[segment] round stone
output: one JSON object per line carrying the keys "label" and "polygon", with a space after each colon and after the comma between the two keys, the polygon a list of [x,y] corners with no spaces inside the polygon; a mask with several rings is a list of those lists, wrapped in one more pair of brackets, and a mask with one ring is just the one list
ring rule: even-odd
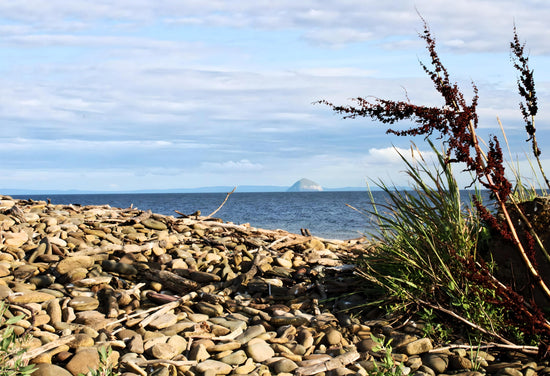
{"label": "round stone", "polygon": [[273,370],[276,374],[283,373],[289,373],[295,370],[298,366],[295,362],[289,359],[280,359],[272,364],[271,366]]}
{"label": "round stone", "polygon": [[265,341],[260,339],[252,339],[248,344],[246,348],[247,354],[256,362],[261,363],[269,359],[275,355],[273,348]]}
{"label": "round stone", "polygon": [[35,364],[35,369],[33,373],[31,374],[34,376],[72,376],[72,374],[66,370],[56,365],[45,363]]}
{"label": "round stone", "polygon": [[24,292],[16,293],[8,296],[8,301],[11,303],[19,304],[36,303],[40,303],[55,299],[55,296],[51,295],[51,294],[38,291],[26,291]]}
{"label": "round stone", "polygon": [[61,274],[66,274],[78,268],[82,268],[86,269],[92,267],[94,263],[94,259],[89,256],[72,256],[64,259],[60,261],[57,267],[57,271]]}
{"label": "round stone", "polygon": [[79,333],[75,334],[75,339],[68,344],[72,348],[91,347],[95,344],[93,338],[86,334],[82,333]]}
{"label": "round stone", "polygon": [[232,370],[231,366],[222,362],[211,359],[208,359],[199,363],[196,367],[197,371],[206,374],[208,371],[209,375],[213,370],[215,374],[220,374],[224,375],[229,374]]}
{"label": "round stone", "polygon": [[70,373],[74,375],[83,374],[87,374],[91,369],[96,370],[99,366],[99,356],[97,348],[87,348],[79,351],[75,354],[67,364],[66,368]]}
{"label": "round stone", "polygon": [[162,359],[169,360],[173,358],[173,357],[177,355],[177,351],[170,345],[167,343],[158,343],[154,345],[153,345],[150,351],[152,356],[157,359]]}
{"label": "round stone", "polygon": [[247,360],[247,356],[245,352],[243,350],[239,350],[237,351],[232,353],[220,359],[223,363],[231,365],[238,365],[242,364]]}
{"label": "round stone", "polygon": [[68,305],[76,311],[91,311],[97,309],[99,305],[99,301],[96,299],[92,297],[84,296],[79,296],[71,299],[71,300]]}
{"label": "round stone", "polygon": [[325,337],[328,345],[337,345],[341,343],[342,339],[342,335],[338,330],[334,328],[330,328],[326,333]]}
{"label": "round stone", "polygon": [[423,365],[430,368],[437,374],[444,373],[447,368],[448,364],[448,357],[444,355],[436,354],[427,354],[422,357],[422,361]]}

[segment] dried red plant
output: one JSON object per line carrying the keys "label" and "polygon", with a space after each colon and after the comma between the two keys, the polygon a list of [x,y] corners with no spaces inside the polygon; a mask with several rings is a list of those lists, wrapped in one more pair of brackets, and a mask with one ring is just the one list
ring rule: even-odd
{"label": "dried red plant", "polygon": [[514,36],[513,40],[510,44],[511,52],[511,58],[513,65],[519,73],[517,81],[518,91],[523,100],[519,105],[525,124],[526,131],[529,136],[527,141],[531,141],[533,154],[537,161],[541,173],[545,181],[546,185],[550,188],[550,182],[545,174],[540,160],[541,150],[539,149],[536,137],[535,118],[538,111],[538,102],[536,94],[534,76],[534,70],[530,69],[529,64],[529,59],[525,51],[525,44],[520,42],[516,27],[514,25]]}
{"label": "dried red plant", "polygon": [[[494,136],[489,140],[486,153],[481,147],[476,131],[479,119],[477,114],[478,92],[476,85],[472,82],[473,98],[468,102],[456,83],[451,82],[448,71],[442,63],[436,50],[436,43],[426,22],[424,20],[424,31],[418,36],[425,41],[431,60],[430,65],[421,63],[422,68],[428,75],[445,103],[440,107],[418,105],[405,101],[398,101],[376,98],[372,99],[354,98],[355,105],[341,106],[322,99],[319,103],[327,105],[345,118],[369,117],[382,123],[391,125],[404,120],[412,121],[416,126],[403,130],[388,129],[387,133],[403,136],[436,136],[444,142],[447,152],[447,163],[463,162],[467,170],[473,173],[477,182],[490,191],[496,201],[502,216],[497,217],[479,201],[474,201],[480,217],[488,226],[498,232],[502,238],[513,243],[535,281],[550,300],[550,291],[540,276],[533,257],[534,251],[533,237],[527,233],[522,243],[508,211],[507,203],[511,197],[512,185],[505,175],[504,159],[498,138]],[[550,327],[541,312],[534,304],[527,304],[524,298],[510,287],[495,280],[484,265],[473,260],[459,260],[467,266],[464,271],[466,277],[497,293],[498,299],[493,300],[511,311],[510,317],[518,327],[532,334],[542,334],[550,340]],[[514,66],[519,71],[518,86],[519,92],[524,101],[519,106],[526,124],[526,129],[533,146],[533,152],[538,161],[540,151],[536,141],[534,119],[538,108],[533,76],[528,64],[528,59],[514,27],[514,38],[511,44]]]}

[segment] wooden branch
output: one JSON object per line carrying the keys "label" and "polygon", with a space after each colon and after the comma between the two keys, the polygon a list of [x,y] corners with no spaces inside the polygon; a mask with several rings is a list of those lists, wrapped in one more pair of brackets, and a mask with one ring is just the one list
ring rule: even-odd
{"label": "wooden branch", "polygon": [[474,346],[468,345],[450,345],[430,350],[429,353],[447,352],[448,350],[457,349],[464,349],[476,351],[479,350],[495,349],[514,350],[519,351],[523,353],[534,355],[538,354],[539,348],[536,346],[512,345],[501,344],[495,343],[489,343],[485,345]]}
{"label": "wooden branch", "polygon": [[163,305],[158,311],[153,314],[150,315],[144,319],[139,323],[139,326],[143,328],[156,319],[171,310],[179,306],[181,302],[180,300],[175,300],[177,301],[170,302]]}
{"label": "wooden branch", "polygon": [[136,365],[141,366],[153,365],[158,364],[164,364],[173,365],[177,367],[184,366],[193,366],[197,364],[197,361],[190,361],[186,360],[186,361],[181,360],[181,361],[174,360],[160,359],[145,360],[137,359],[132,359],[131,362]]}
{"label": "wooden branch", "polygon": [[213,212],[210,215],[206,216],[206,218],[210,218],[218,212],[224,205],[228,199],[231,194],[234,193],[237,187],[235,186],[231,192],[227,193],[225,198],[219,207]]}
{"label": "wooden branch", "polygon": [[56,348],[60,346],[64,345],[72,341],[76,338],[75,335],[70,335],[68,336],[60,337],[59,339],[55,340],[37,348],[30,350],[26,352],[21,356],[21,360],[24,361],[32,359],[42,354],[43,353]]}
{"label": "wooden branch", "polygon": [[459,320],[477,330],[485,334],[493,337],[498,339],[503,343],[509,345],[516,346],[516,345],[496,333],[491,332],[468,320],[452,311],[442,307],[438,305],[433,304],[423,300],[417,299],[417,303],[418,302],[425,305],[431,308],[438,310],[455,318]]}
{"label": "wooden branch", "polygon": [[314,375],[318,373],[332,370],[337,368],[344,367],[358,359],[359,359],[360,355],[357,351],[352,351],[336,357],[326,361],[326,358],[320,358],[320,363],[304,367],[299,367],[294,371],[296,375],[301,376],[305,376]]}
{"label": "wooden branch", "polygon": [[[210,293],[217,290],[219,286],[211,284],[203,287],[196,291],[193,291],[181,297],[174,301],[166,303],[162,305],[150,308],[144,311],[137,312],[130,315],[124,317],[116,321],[106,324],[109,326],[119,323],[123,322],[134,317],[146,315],[152,312],[159,311],[166,312],[174,308],[183,303],[185,303],[197,297],[199,292],[203,292]],[[155,313],[140,321],[140,326],[144,327],[153,320],[147,320],[152,316],[157,317],[161,315],[159,314]]]}
{"label": "wooden branch", "polygon": [[161,283],[165,287],[175,292],[182,293],[187,293],[190,291],[196,290],[201,287],[197,282],[187,279],[176,274],[165,270],[147,269],[139,270],[138,275],[144,277],[149,280],[155,281]]}

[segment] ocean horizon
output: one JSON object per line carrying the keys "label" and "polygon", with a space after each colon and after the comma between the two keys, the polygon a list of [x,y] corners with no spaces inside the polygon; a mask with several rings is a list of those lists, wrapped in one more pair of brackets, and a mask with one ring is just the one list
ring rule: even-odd
{"label": "ocean horizon", "polygon": [[[280,229],[293,233],[300,233],[302,229],[308,229],[313,236],[329,239],[338,239],[345,240],[376,234],[378,229],[374,216],[368,213],[373,209],[369,193],[365,191],[324,191],[320,192],[236,192],[230,195],[227,201],[214,216],[228,222],[239,224],[249,224],[254,227],[272,230]],[[180,216],[177,212],[189,215],[199,210],[204,217],[210,214],[220,206],[228,193],[102,193],[100,194],[34,194],[10,195],[15,199],[50,200],[52,204],[72,205],[108,205],[112,207],[125,208],[131,207],[164,215]],[[388,196],[384,191],[372,191],[374,202],[377,206],[387,204]]]}

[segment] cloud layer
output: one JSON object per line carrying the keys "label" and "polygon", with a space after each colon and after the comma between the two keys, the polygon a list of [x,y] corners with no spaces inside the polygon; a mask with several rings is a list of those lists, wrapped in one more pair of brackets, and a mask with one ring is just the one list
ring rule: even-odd
{"label": "cloud layer", "polygon": [[[480,87],[480,109],[482,133],[498,133],[497,114],[509,131],[515,147],[525,148],[515,92],[515,74],[509,63],[508,47],[514,21],[523,39],[527,39],[542,104],[549,101],[548,74],[543,68],[549,61],[550,39],[545,25],[550,15],[550,6],[540,1],[457,1],[429,0],[393,2],[367,1],[253,1],[225,2],[122,0],[114,2],[56,1],[0,2],[0,46],[3,56],[0,68],[0,156],[1,188],[34,188],[125,189],[191,187],[210,185],[276,184],[287,185],[304,176],[327,186],[363,185],[366,179],[388,176],[399,183],[400,160],[390,152],[392,144],[407,149],[409,141],[384,135],[385,128],[366,120],[343,120],[323,106],[311,104],[321,98],[344,104],[352,97],[371,95],[438,105],[440,101],[418,64],[418,59],[429,61],[417,32],[423,29],[419,13],[428,21],[453,77],[471,94],[471,79]],[[543,136],[548,129],[546,110],[542,107],[538,127]]]}

